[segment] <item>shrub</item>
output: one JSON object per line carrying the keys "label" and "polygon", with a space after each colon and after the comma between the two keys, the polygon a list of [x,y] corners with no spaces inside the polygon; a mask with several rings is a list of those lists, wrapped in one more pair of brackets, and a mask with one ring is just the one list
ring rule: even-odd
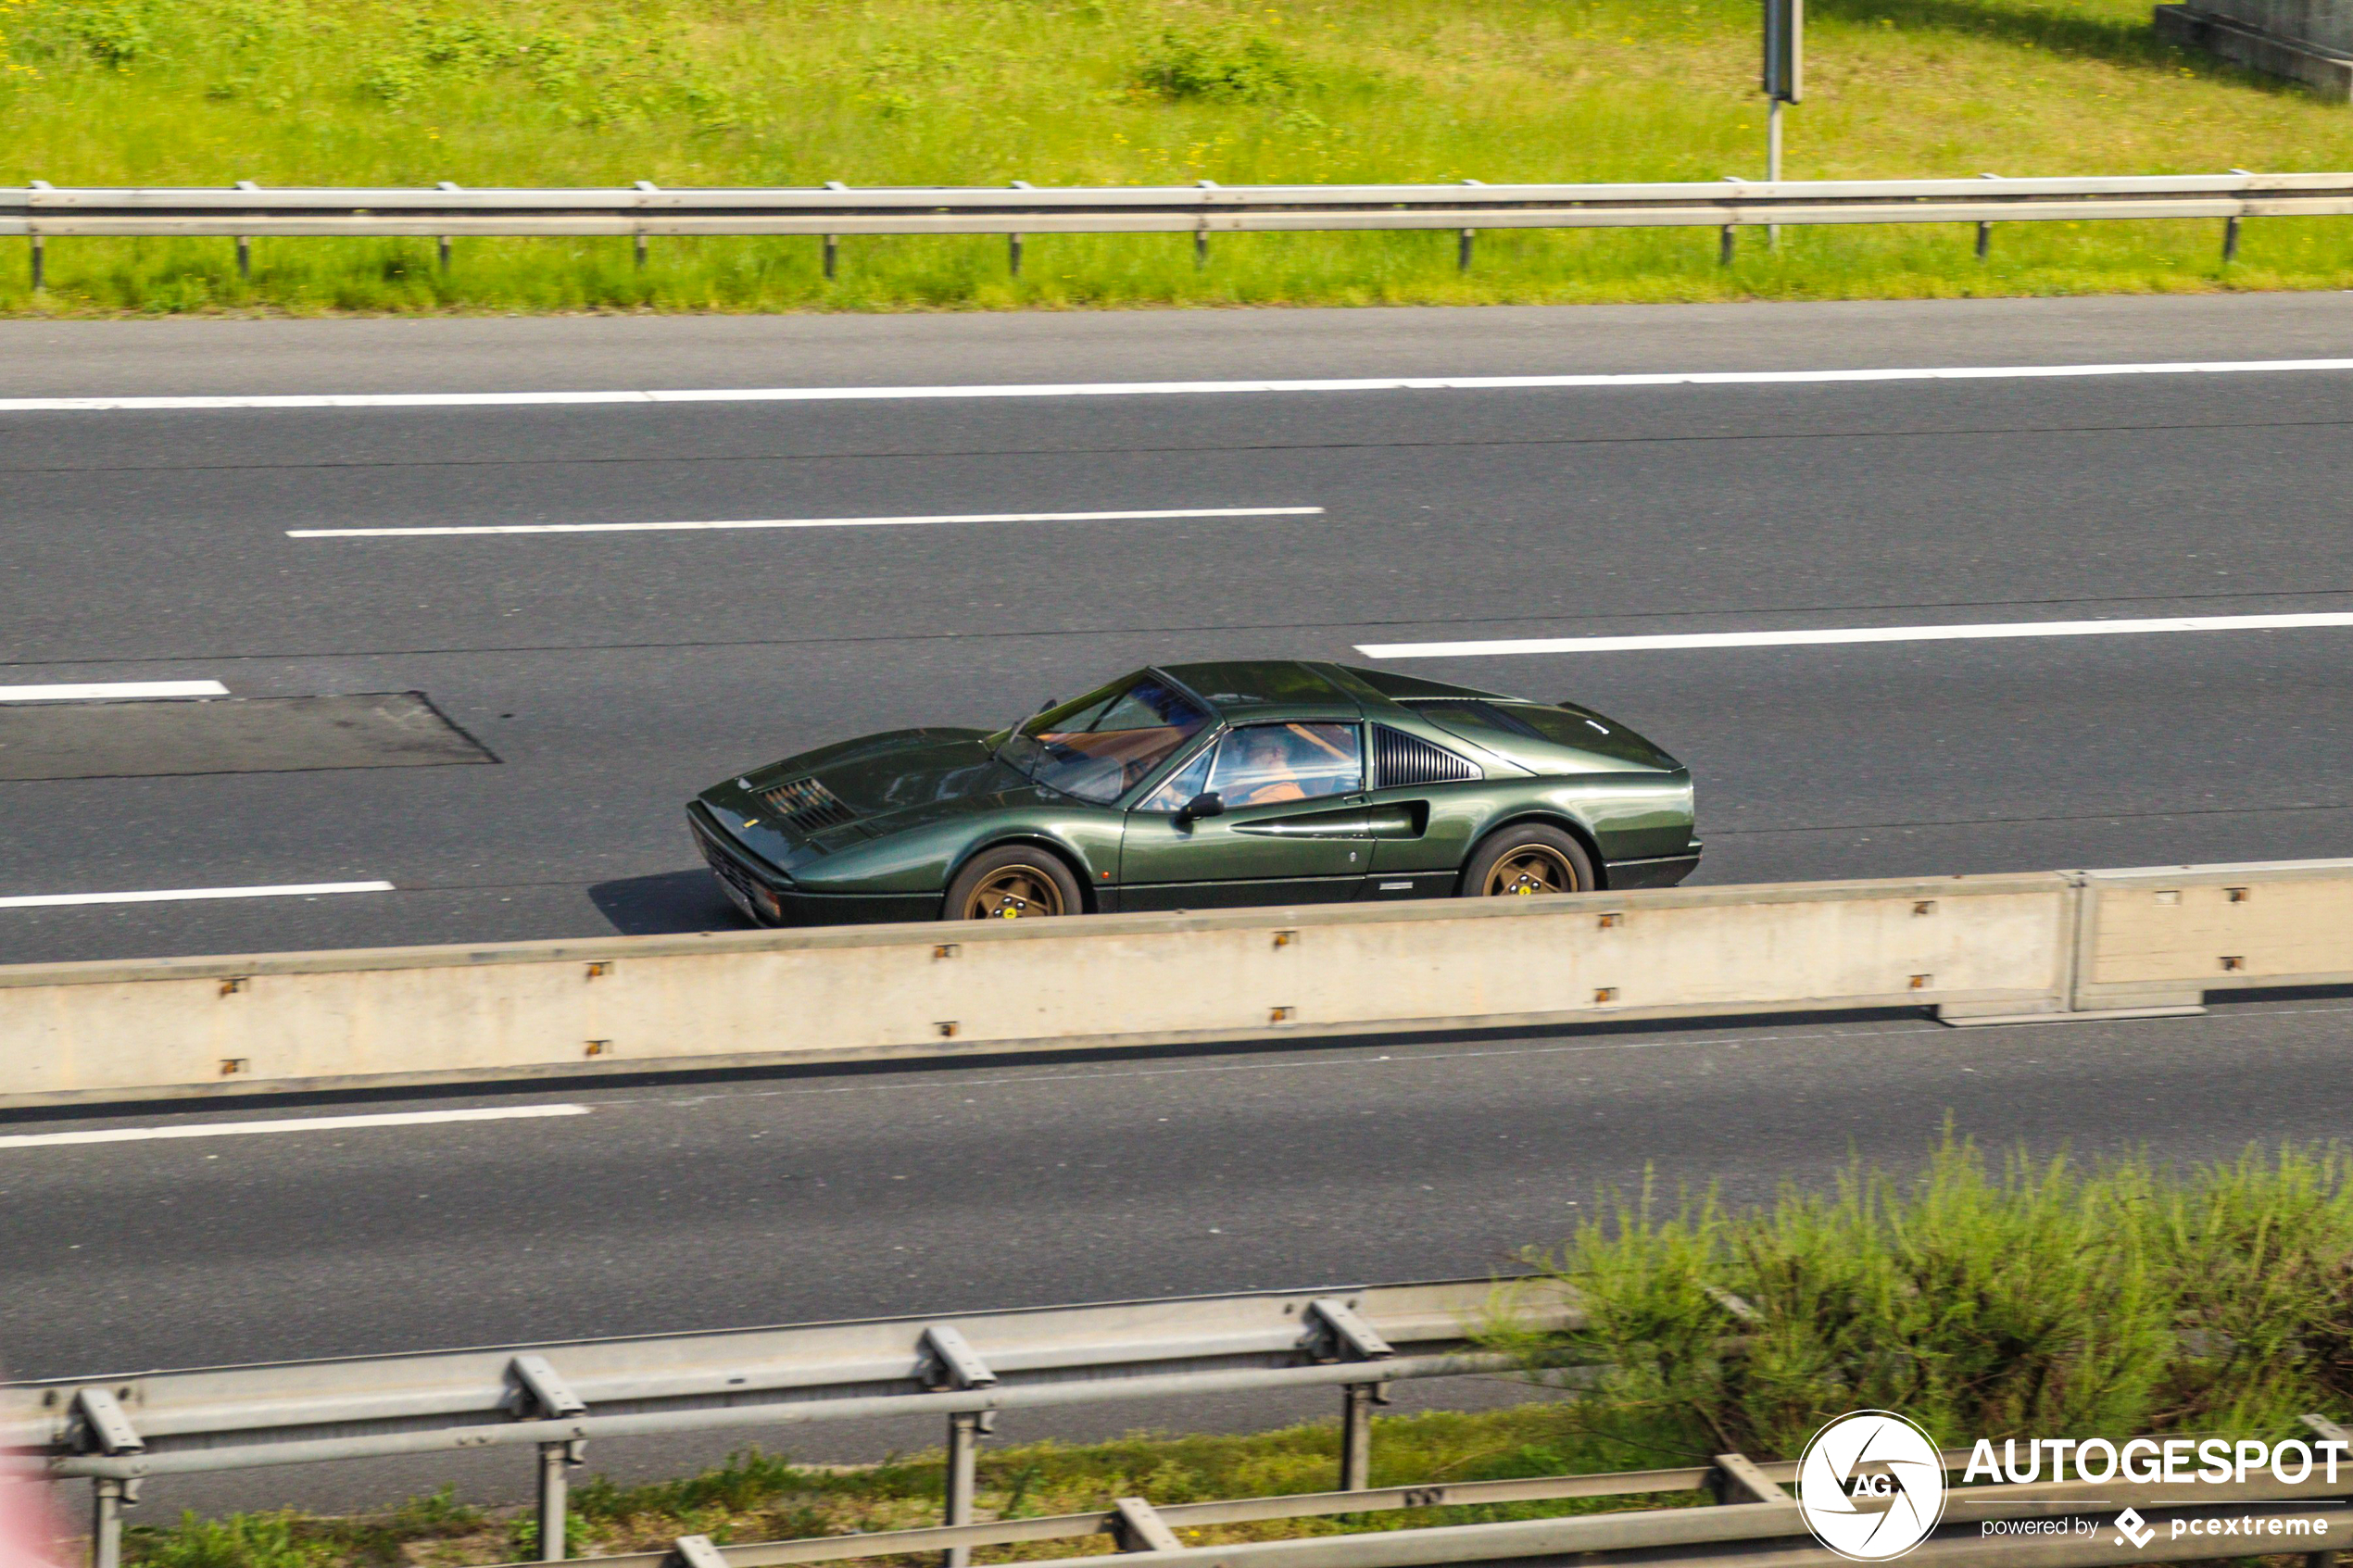
{"label": "shrub", "polygon": [[1302,71],[1271,39],[1233,29],[1202,30],[1173,28],[1163,31],[1139,62],[1135,77],[1139,85],[1171,100],[1193,99],[1235,102],[1261,102],[1288,96],[1302,84]]}
{"label": "shrub", "polygon": [[1728,1214],[1711,1194],[1655,1219],[1648,1193],[1540,1261],[1581,1293],[1589,1321],[1573,1334],[1518,1346],[1524,1355],[1609,1367],[1585,1407],[1590,1428],[1634,1449],[1794,1455],[1819,1424],[1855,1408],[1900,1409],[1948,1441],[2014,1435],[2127,1436],[2144,1430],[2283,1429],[2299,1411],[2342,1406],[2347,1395],[2347,1329],[2352,1319],[2353,1185],[2342,1153],[2294,1149],[2194,1170],[2178,1182],[2139,1159],[2082,1175],[2062,1158],[2039,1164],[2013,1156],[1995,1176],[1976,1148],[1948,1137],[1916,1183],[1851,1165],[1828,1197],[1786,1190],[1771,1208]]}

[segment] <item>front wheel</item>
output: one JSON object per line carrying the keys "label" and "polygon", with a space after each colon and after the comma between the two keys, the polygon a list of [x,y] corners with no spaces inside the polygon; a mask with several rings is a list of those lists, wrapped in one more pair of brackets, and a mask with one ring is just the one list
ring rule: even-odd
{"label": "front wheel", "polygon": [[1465,868],[1459,892],[1466,897],[1532,896],[1590,891],[1598,884],[1589,855],[1566,831],[1534,822],[1508,826],[1491,834],[1476,847]]}
{"label": "front wheel", "polygon": [[970,861],[952,881],[944,898],[943,919],[1011,919],[1059,916],[1080,911],[1083,897],[1075,875],[1057,855],[1030,846],[1014,845],[986,851]]}

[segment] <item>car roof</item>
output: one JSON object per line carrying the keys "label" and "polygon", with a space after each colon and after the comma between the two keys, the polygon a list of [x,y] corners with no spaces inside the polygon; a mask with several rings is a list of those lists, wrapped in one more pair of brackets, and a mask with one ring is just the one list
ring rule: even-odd
{"label": "car roof", "polygon": [[1358,699],[1311,663],[1296,660],[1236,660],[1165,665],[1158,668],[1233,721],[1263,718],[1324,718],[1352,721],[1362,712]]}

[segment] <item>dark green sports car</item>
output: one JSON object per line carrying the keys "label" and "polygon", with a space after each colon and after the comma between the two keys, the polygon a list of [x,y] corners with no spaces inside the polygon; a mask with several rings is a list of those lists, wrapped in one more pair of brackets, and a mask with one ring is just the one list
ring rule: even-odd
{"label": "dark green sports car", "polygon": [[1683,765],[1627,727],[1577,705],[1538,703],[1388,672],[1303,660],[1178,664],[1141,671],[999,732],[933,727],[888,733],[806,752],[705,790],[687,809],[696,841],[732,900],[756,922],[772,925],[1029,916],[1321,901],[1550,893],[1675,884],[1697,864],[1692,784]]}

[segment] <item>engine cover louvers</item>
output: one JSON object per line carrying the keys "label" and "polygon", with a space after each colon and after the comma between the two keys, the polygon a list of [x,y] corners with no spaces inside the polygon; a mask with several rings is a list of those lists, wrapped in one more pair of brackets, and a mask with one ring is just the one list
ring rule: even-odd
{"label": "engine cover louvers", "polygon": [[850,822],[856,814],[814,777],[794,780],[761,792],[761,798],[774,811],[783,826],[803,836]]}
{"label": "engine cover louvers", "polygon": [[1444,748],[1384,725],[1374,725],[1378,789],[1478,780],[1483,777],[1482,770],[1468,760]]}

